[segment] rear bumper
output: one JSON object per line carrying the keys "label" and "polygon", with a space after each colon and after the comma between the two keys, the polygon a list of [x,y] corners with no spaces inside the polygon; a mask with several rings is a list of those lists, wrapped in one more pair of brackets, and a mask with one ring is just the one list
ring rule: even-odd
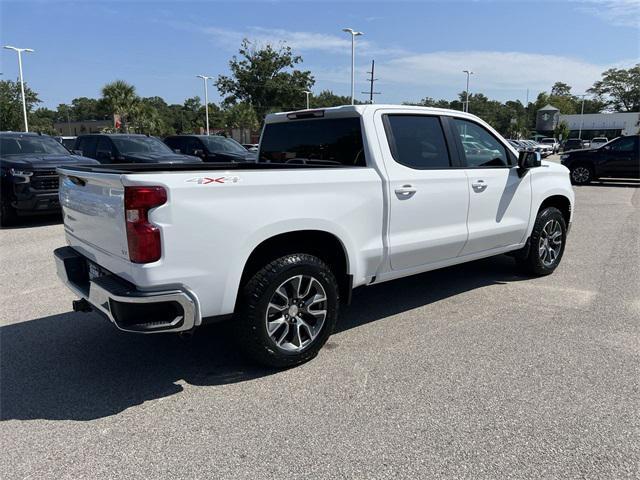
{"label": "rear bumper", "polygon": [[89,302],[94,309],[104,315],[121,330],[138,333],[180,332],[193,329],[198,322],[199,311],[195,300],[186,290],[174,289],[159,291],[140,291],[132,284],[109,272],[102,272],[97,276],[91,274],[88,260],[71,247],[62,247],[54,251],[57,273],[61,280],[75,293]]}

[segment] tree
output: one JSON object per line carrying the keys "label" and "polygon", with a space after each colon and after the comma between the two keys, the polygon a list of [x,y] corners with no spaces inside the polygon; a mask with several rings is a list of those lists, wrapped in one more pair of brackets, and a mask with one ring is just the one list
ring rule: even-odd
{"label": "tree", "polygon": [[[351,97],[338,95],[330,90],[323,90],[317,95],[312,95],[310,98],[310,108],[326,108],[351,104]],[[301,103],[306,101],[304,93],[301,91]]]}
{"label": "tree", "polygon": [[[24,128],[21,91],[19,82],[15,82],[10,80],[2,80],[0,83],[0,130],[5,130],[22,131]],[[30,113],[36,104],[41,103],[36,92],[32,90],[25,84],[25,92],[27,115],[29,121]]]}
{"label": "tree", "polygon": [[554,96],[572,96],[571,93],[571,86],[565,83],[561,82],[555,82],[551,89],[551,95]]}
{"label": "tree", "polygon": [[226,124],[228,128],[238,128],[250,130],[256,130],[259,126],[259,122],[256,113],[250,104],[246,103],[239,103],[232,106],[226,111]]}
{"label": "tree", "polygon": [[115,115],[120,115],[122,122],[122,128],[125,129],[125,122],[132,111],[138,99],[134,86],[122,80],[118,80],[105,85],[102,89],[103,98],[111,113]]}
{"label": "tree", "polygon": [[276,48],[269,44],[260,48],[255,47],[248,39],[244,39],[239,50],[240,57],[234,55],[229,64],[231,76],[220,75],[216,81],[216,85],[221,95],[225,96],[224,104],[231,105],[242,102],[248,103],[252,105],[260,121],[270,109],[286,110],[295,108],[300,104],[301,92],[310,89],[315,82],[311,72],[294,69],[296,65],[302,63],[302,56],[294,55],[291,48],[283,44]]}
{"label": "tree", "polygon": [[633,68],[625,69],[612,68],[603,72],[601,80],[595,82],[593,86],[588,92],[594,94],[597,100],[604,102],[606,106],[612,108],[616,111],[636,111],[640,110],[640,64],[636,64]]}
{"label": "tree", "polygon": [[561,121],[556,127],[554,130],[554,136],[556,139],[560,139],[565,140],[569,138],[570,130],[568,123],[565,121]]}

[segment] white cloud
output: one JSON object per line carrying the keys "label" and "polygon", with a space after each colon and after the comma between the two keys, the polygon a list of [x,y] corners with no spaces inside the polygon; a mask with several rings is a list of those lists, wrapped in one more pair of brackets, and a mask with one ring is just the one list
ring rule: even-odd
{"label": "white cloud", "polygon": [[475,72],[473,79],[474,90],[511,90],[518,89],[547,90],[558,80],[571,84],[576,92],[583,91],[591,85],[609,65],[597,65],[573,58],[551,55],[514,52],[472,51],[464,52],[455,52],[445,51],[399,57],[380,64],[378,72],[385,82],[413,85],[436,86],[445,86],[453,84],[462,84],[463,75],[462,70],[469,68]]}
{"label": "white cloud", "polygon": [[583,4],[578,9],[584,12],[600,18],[606,22],[618,26],[640,27],[640,0],[578,0]]}

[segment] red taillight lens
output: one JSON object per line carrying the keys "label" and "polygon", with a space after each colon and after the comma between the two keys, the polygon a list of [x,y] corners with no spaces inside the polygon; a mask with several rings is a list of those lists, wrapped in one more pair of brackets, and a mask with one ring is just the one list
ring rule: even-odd
{"label": "red taillight lens", "polygon": [[167,202],[167,195],[164,187],[154,186],[145,186],[143,187],[125,187],[124,198],[126,226],[129,255],[131,261],[135,263],[149,263],[159,260],[161,256],[161,240],[159,228],[148,221],[148,211]]}

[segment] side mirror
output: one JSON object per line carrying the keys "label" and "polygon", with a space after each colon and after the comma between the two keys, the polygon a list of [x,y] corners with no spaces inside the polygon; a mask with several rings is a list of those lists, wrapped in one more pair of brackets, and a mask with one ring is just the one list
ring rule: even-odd
{"label": "side mirror", "polygon": [[174,153],[180,154],[181,152],[181,150],[179,149],[173,149]]}
{"label": "side mirror", "polygon": [[541,158],[539,152],[529,151],[520,152],[518,160],[518,165],[521,171],[525,171],[531,168],[540,167],[541,165]]}
{"label": "side mirror", "polygon": [[204,156],[204,150],[200,149],[197,149],[193,150],[193,155],[201,157],[202,156]]}
{"label": "side mirror", "polygon": [[72,153],[75,155],[83,156],[83,151],[81,150],[72,150]]}

